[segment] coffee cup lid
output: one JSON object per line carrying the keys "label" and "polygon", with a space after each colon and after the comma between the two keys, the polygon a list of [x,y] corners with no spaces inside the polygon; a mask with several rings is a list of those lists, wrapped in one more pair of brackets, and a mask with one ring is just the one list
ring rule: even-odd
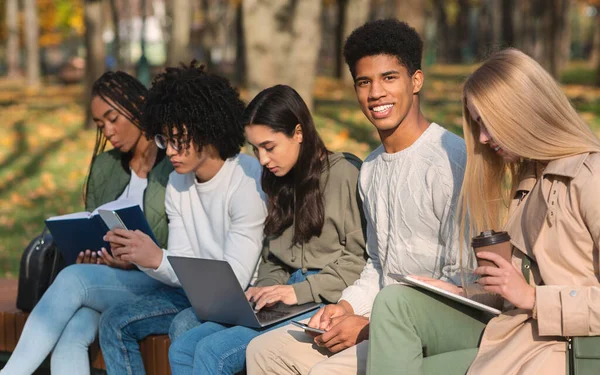
{"label": "coffee cup lid", "polygon": [[471,243],[472,247],[480,247],[493,245],[504,242],[510,241],[511,237],[508,233],[504,231],[498,232],[492,230],[488,230],[490,231],[485,231],[481,232],[478,236],[472,238],[472,242]]}

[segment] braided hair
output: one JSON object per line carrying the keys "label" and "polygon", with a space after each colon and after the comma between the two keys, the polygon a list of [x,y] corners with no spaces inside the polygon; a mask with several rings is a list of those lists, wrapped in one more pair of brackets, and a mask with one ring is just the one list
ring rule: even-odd
{"label": "braided hair", "polygon": [[178,67],[169,67],[154,78],[143,111],[143,119],[144,127],[149,136],[166,133],[170,139],[175,139],[183,150],[188,148],[191,140],[198,148],[197,152],[205,145],[213,145],[218,152],[221,159],[225,160],[238,154],[245,140],[241,117],[245,107],[237,92],[226,78],[205,72],[204,66],[198,66],[194,59],[189,65],[182,64]]}
{"label": "braided hair", "polygon": [[[108,71],[95,81],[91,90],[91,98],[99,97],[103,100],[121,115],[128,119],[132,124],[141,129],[141,111],[148,91],[146,87],[134,77],[122,71]],[[84,200],[87,196],[88,192],[88,186],[87,182],[91,173],[91,169],[97,156],[105,151],[107,140],[101,128],[97,128],[95,145],[89,169],[88,176],[84,185]],[[132,157],[133,150],[121,154],[121,164],[126,171],[130,174],[129,163]]]}

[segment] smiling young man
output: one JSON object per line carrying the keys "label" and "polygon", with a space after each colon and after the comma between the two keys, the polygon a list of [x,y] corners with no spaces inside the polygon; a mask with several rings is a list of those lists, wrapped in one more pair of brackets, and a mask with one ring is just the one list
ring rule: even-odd
{"label": "smiling young man", "polygon": [[[344,55],[355,82],[355,92],[362,111],[378,131],[382,144],[368,156],[361,168],[359,179],[359,190],[367,223],[367,251],[370,257],[358,280],[343,291],[340,302],[321,308],[309,322],[310,327],[323,329],[327,332],[312,338],[293,327],[285,327],[259,337],[252,341],[247,351],[248,374],[365,374],[369,331],[369,317],[375,297],[383,287],[394,283],[387,273],[419,275],[428,280],[439,279],[459,283],[459,238],[455,223],[458,196],[461,188],[466,159],[465,145],[463,140],[434,123],[427,122],[420,109],[420,93],[425,78],[421,69],[422,42],[416,31],[405,23],[392,19],[369,22],[355,30],[348,38],[344,47]],[[313,347],[313,342],[320,346],[318,350]]]}
{"label": "smiling young man", "polygon": [[191,306],[166,256],[170,255],[223,260],[228,261],[244,289],[250,283],[262,249],[263,226],[266,215],[266,208],[260,182],[262,168],[256,159],[239,153],[244,140],[244,130],[240,120],[244,107],[237,92],[225,78],[205,73],[193,64],[169,69],[156,77],[147,97],[142,122],[147,133],[155,138],[157,145],[165,150],[175,170],[170,176],[166,189],[165,207],[169,222],[168,249],[161,249],[146,235],[138,231],[116,230],[107,234],[106,240],[117,245],[113,247],[113,254],[121,259],[134,263],[149,276],[162,282],[164,286],[103,312],[100,323],[100,341],[108,374],[145,374],[138,341],[151,334],[167,334],[176,314]]}

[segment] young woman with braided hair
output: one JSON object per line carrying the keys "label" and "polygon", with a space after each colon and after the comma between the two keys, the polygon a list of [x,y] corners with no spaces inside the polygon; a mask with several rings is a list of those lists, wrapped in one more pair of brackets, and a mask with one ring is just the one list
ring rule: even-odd
{"label": "young woman with braided hair", "polygon": [[[88,347],[95,339],[101,312],[111,306],[132,298],[136,294],[154,289],[163,284],[136,269],[134,264],[112,257],[106,249],[87,249],[80,254],[77,263],[93,263],[72,265],[62,271],[30,314],[18,344],[10,359],[0,374],[6,375],[32,374],[52,350],[51,373],[56,374],[90,374]],[[158,149],[154,141],[149,140],[140,126],[142,109],[148,90],[135,78],[123,72],[106,72],[92,86],[91,110],[97,127],[96,143],[85,188],[85,207],[90,211],[103,204],[124,197],[139,203],[159,243],[164,246],[167,241],[167,218],[164,205],[165,189],[172,167],[163,150]],[[114,145],[112,150],[104,152],[107,141]]]}

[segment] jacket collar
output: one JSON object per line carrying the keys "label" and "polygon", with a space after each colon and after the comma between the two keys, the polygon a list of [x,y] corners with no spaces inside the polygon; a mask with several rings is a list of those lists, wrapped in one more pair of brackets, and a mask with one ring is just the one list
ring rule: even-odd
{"label": "jacket collar", "polygon": [[516,191],[523,191],[527,192],[531,191],[535,184],[537,180],[537,170],[536,172],[537,162],[530,161],[525,168],[521,176],[518,187],[517,187]]}
{"label": "jacket collar", "polygon": [[547,174],[562,176],[569,178],[574,178],[578,174],[579,170],[590,153],[582,153],[584,154],[579,154],[550,161],[544,170],[542,176],[549,175]]}

